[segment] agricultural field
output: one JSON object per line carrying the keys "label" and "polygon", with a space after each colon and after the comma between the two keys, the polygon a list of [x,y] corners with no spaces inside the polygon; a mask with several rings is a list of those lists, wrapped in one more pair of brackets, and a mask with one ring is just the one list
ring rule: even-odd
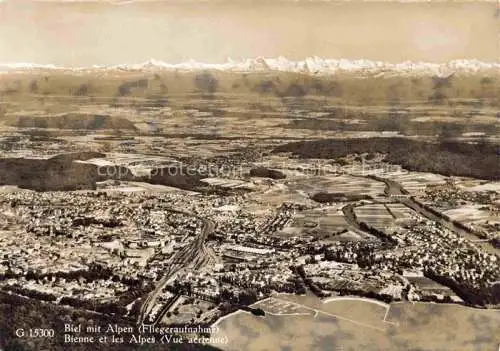
{"label": "agricultural field", "polygon": [[335,193],[339,193],[353,197],[367,195],[375,197],[383,195],[385,186],[383,183],[369,179],[360,177],[356,177],[348,175],[311,177],[305,180],[299,180],[290,186],[305,192],[311,195],[318,192]]}
{"label": "agricultural field", "polygon": [[315,209],[304,211],[295,215],[291,223],[282,230],[281,233],[290,235],[293,234],[310,235],[323,241],[356,241],[375,240],[375,238],[367,233],[356,230],[346,219],[342,211],[346,203],[341,203],[331,206],[327,206]]}
{"label": "agricultural field", "polygon": [[354,210],[357,219],[361,222],[365,223],[371,227],[384,231],[384,230],[389,231],[392,226],[394,226],[395,219],[389,209],[386,208],[386,205],[382,204],[368,204],[367,205],[357,206]]}

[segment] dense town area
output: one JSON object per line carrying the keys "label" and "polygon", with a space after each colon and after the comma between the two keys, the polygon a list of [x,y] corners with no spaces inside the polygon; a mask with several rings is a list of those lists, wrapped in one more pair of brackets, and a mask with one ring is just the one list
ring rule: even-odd
{"label": "dense town area", "polygon": [[[171,189],[162,193],[140,190],[141,183],[103,181],[95,191],[39,192],[4,187],[1,197],[0,263],[1,289],[22,296],[107,314],[116,314],[145,324],[210,324],[228,312],[279,292],[302,294],[310,291],[319,296],[354,295],[370,297],[388,302],[401,300],[458,303],[480,306],[495,306],[499,304],[498,188],[498,183],[404,171],[400,167],[392,168],[380,162],[380,157],[347,157],[339,168],[327,168],[318,160],[292,160],[284,169],[281,155],[264,158],[246,165],[250,171],[232,179],[219,179],[217,183],[230,189],[245,183],[250,190],[222,196]],[[477,218],[459,217],[461,208],[476,208]]]}

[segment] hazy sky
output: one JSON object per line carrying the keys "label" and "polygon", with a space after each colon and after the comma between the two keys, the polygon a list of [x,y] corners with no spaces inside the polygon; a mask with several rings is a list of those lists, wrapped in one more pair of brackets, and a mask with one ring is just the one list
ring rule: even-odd
{"label": "hazy sky", "polygon": [[311,56],[330,58],[367,59],[397,62],[407,60],[441,62],[452,59],[475,58],[485,61],[499,61],[500,17],[495,17],[496,3],[360,3],[286,2],[270,0],[266,2],[232,2],[228,1],[179,3],[167,2],[139,3],[118,6],[106,4],[78,3],[36,3],[20,0],[0,3],[0,62],[30,62],[71,66],[85,66],[97,64],[139,63],[151,58],[176,63],[190,59],[207,62],[224,62],[227,58],[240,59],[260,56],[269,57],[283,56],[296,60]]}

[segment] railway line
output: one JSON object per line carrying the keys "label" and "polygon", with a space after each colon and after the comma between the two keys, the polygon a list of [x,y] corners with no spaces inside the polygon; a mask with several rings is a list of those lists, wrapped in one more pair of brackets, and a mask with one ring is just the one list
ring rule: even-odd
{"label": "railway line", "polygon": [[[200,233],[190,244],[179,251],[170,259],[171,264],[158,283],[153,291],[148,294],[141,307],[137,323],[139,325],[144,324],[147,317],[155,305],[161,293],[164,289],[171,278],[185,269],[198,269],[208,264],[214,260],[215,253],[210,253],[210,251],[205,245],[206,238],[214,229],[214,223],[206,219],[195,216],[204,223]],[[173,303],[170,300],[159,312],[152,323],[153,325],[161,321],[161,320]],[[177,294],[172,300],[178,299]]]}

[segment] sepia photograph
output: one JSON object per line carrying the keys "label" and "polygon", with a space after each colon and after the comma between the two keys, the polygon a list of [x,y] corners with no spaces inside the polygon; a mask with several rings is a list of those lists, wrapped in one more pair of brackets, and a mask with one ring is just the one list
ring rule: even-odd
{"label": "sepia photograph", "polygon": [[496,351],[500,349],[500,0],[0,0],[0,351],[157,350],[270,351]]}

